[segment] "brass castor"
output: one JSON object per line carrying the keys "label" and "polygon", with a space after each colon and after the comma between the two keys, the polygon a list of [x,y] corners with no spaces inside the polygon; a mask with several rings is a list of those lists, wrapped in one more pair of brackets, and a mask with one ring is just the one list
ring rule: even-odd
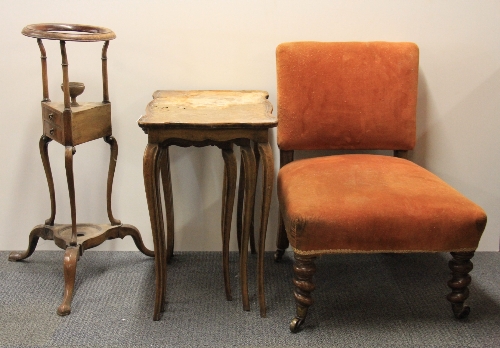
{"label": "brass castor", "polygon": [[293,333],[297,333],[304,322],[306,320],[296,317],[294,318],[293,318],[290,324],[290,331]]}

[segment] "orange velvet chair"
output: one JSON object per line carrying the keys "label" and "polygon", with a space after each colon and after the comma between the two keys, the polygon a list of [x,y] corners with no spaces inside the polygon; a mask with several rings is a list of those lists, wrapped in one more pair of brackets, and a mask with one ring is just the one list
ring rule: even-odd
{"label": "orange velvet chair", "polygon": [[[453,275],[448,284],[452,291],[447,297],[457,318],[466,317],[471,309],[463,303],[467,299],[472,258],[486,224],[486,215],[483,210],[429,171],[407,160],[407,151],[414,147],[416,138],[416,114],[419,50],[415,43],[363,42],[292,42],[277,46],[278,120],[278,145],[280,149],[281,168],[278,175],[278,195],[281,213],[276,260],[281,258],[285,249],[291,244],[294,252],[294,280],[297,314],[290,324],[291,331],[296,332],[304,321],[312,301],[311,294],[315,287],[312,278],[315,271],[314,258],[322,254],[345,253],[378,253],[451,252],[452,258],[449,265]],[[394,157],[374,154],[345,154],[305,159],[293,161],[294,150],[319,150],[394,150]]]}

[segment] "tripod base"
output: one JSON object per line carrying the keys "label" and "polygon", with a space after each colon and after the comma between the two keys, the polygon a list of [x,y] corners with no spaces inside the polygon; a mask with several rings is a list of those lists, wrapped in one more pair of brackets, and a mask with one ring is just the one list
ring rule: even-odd
{"label": "tripod base", "polygon": [[63,261],[65,282],[65,286],[64,295],[62,303],[57,310],[57,314],[62,316],[70,314],[76,274],[76,265],[78,260],[85,250],[98,246],[107,240],[118,238],[123,238],[130,235],[133,239],[137,248],[144,254],[154,258],[154,252],[146,248],[143,243],[140,233],[137,228],[131,225],[123,224],[113,226],[108,224],[96,225],[98,224],[77,224],[77,245],[73,246],[70,245],[72,226],[69,224],[54,224],[53,226],[47,225],[38,225],[33,228],[29,237],[29,244],[28,249],[24,252],[11,252],[9,256],[9,261],[19,261],[27,258],[33,253],[37,245],[39,238],[46,240],[54,240],[55,244],[62,249],[66,250]]}

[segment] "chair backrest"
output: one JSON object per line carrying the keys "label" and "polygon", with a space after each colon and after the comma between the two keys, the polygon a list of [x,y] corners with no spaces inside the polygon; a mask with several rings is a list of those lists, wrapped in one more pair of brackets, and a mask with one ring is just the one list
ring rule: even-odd
{"label": "chair backrest", "polygon": [[281,150],[354,149],[409,150],[414,147],[416,138],[416,111],[419,50],[415,43],[373,42],[292,42],[280,44],[276,49],[278,98],[278,145]]}

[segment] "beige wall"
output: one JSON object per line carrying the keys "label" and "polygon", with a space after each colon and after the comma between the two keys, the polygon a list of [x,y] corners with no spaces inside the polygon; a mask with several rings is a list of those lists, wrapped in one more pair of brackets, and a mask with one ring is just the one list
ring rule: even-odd
{"label": "beige wall", "polygon": [[[141,230],[147,245],[153,247],[142,177],[142,155],[147,139],[136,123],[155,89],[260,89],[269,91],[271,103],[276,104],[276,91],[274,49],[280,42],[302,40],[335,41],[414,41],[419,45],[421,54],[418,117],[418,145],[413,154],[413,160],[434,172],[484,208],[490,217],[479,250],[498,250],[500,224],[500,1],[401,0],[351,1],[242,0],[98,1],[36,1],[2,0],[0,4],[1,53],[0,57],[1,139],[0,250],[26,249],[29,232],[34,225],[42,223],[49,215],[48,191],[38,150],[38,140],[41,134],[41,76],[38,47],[35,40],[21,35],[20,31],[27,24],[43,22],[85,23],[109,27],[117,33],[117,39],[111,42],[108,57],[114,133],[120,148],[113,198],[114,215],[125,223],[133,224]],[[176,221],[176,250],[220,250],[220,216],[222,177],[222,157],[216,149],[175,148],[171,151]],[[105,222],[107,217],[104,196],[109,147],[101,140],[77,147],[76,159],[77,217],[80,222]],[[70,80],[85,82],[87,89],[80,100],[101,100],[100,43],[68,43]],[[50,148],[58,205],[57,222],[69,222],[69,202],[67,195],[62,146],[51,143]],[[57,42],[46,42],[51,99],[62,99],[60,57]],[[266,248],[274,249],[277,211],[277,201],[274,195]],[[100,250],[137,250],[128,236],[124,241],[110,241],[101,246]],[[56,249],[51,241],[41,241],[39,249]],[[273,132],[273,149],[277,155]]]}

